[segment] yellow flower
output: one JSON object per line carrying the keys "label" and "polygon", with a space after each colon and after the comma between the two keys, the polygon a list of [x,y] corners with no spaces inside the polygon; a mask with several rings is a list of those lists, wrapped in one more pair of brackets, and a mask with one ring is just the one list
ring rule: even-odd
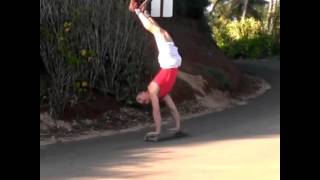
{"label": "yellow flower", "polygon": [[85,81],[82,82],[82,87],[87,87],[87,82]]}
{"label": "yellow flower", "polygon": [[82,49],[80,52],[80,53],[82,56],[86,56],[87,52],[85,49]]}
{"label": "yellow flower", "polygon": [[65,32],[69,32],[71,29],[71,24],[72,26],[71,22],[65,22],[64,24],[64,28]]}
{"label": "yellow flower", "polygon": [[71,28],[65,28],[65,32],[69,32]]}

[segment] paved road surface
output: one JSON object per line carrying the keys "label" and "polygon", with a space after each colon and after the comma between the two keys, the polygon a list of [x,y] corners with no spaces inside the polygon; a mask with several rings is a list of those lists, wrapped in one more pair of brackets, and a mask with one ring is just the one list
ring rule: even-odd
{"label": "paved road surface", "polygon": [[184,125],[192,135],[192,137],[158,143],[146,143],[142,139],[146,131],[128,133],[109,137],[101,137],[93,139],[63,144],[49,145],[40,151],[40,180],[75,180],[126,179],[149,180],[149,179],[164,180],[174,179],[181,180],[280,180],[280,61],[269,62],[249,63],[245,62],[237,63],[242,70],[260,76],[269,82],[272,87],[268,92],[244,106],[235,107],[222,112],[205,115],[185,121]]}

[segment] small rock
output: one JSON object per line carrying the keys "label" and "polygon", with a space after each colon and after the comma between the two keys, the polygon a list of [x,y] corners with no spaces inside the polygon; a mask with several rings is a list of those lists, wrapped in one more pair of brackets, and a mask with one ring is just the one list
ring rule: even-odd
{"label": "small rock", "polygon": [[72,122],[72,126],[78,126],[78,124],[75,120]]}
{"label": "small rock", "polygon": [[83,122],[87,125],[89,125],[93,124],[93,121],[88,119],[87,119]]}
{"label": "small rock", "polygon": [[65,129],[69,131],[73,130],[72,129],[72,127],[70,123],[59,120],[57,120],[57,128]]}

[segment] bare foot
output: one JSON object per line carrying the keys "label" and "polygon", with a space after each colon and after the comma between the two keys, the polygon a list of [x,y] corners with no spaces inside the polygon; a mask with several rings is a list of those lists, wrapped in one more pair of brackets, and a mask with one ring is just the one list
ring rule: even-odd
{"label": "bare foot", "polygon": [[135,9],[139,8],[138,7],[138,5],[137,0],[131,0],[129,6],[129,11],[133,13]]}
{"label": "bare foot", "polygon": [[167,129],[170,131],[177,132],[181,131],[181,129],[176,127],[174,128]]}
{"label": "bare foot", "polygon": [[144,13],[145,9],[146,11],[147,6],[150,1],[151,0],[145,0],[139,7],[142,13],[143,12]]}

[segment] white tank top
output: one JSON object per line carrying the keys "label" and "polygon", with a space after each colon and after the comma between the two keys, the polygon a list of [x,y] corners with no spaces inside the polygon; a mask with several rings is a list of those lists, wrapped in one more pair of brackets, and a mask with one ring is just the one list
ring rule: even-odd
{"label": "white tank top", "polygon": [[178,49],[175,45],[174,42],[166,42],[161,35],[155,35],[155,39],[157,44],[158,50],[159,51],[158,60],[160,67],[164,69],[173,68],[177,68],[181,66],[181,63],[182,59],[179,53],[178,54]]}

